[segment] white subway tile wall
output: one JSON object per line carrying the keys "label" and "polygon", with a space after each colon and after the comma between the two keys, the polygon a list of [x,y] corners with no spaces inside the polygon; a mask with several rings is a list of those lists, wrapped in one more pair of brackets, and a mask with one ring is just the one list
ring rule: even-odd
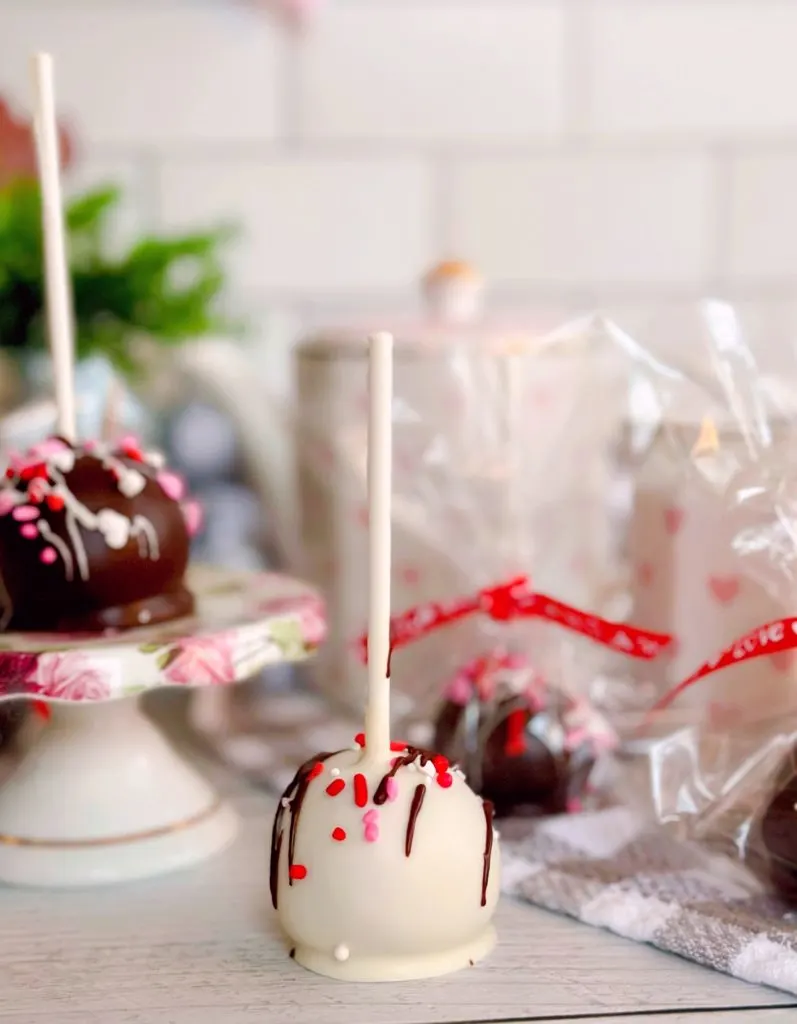
{"label": "white subway tile wall", "polygon": [[[662,304],[678,305],[710,291],[741,300],[766,324],[792,323],[797,279],[797,0],[327,0],[302,36],[286,31],[263,0],[0,0],[0,92],[23,111],[29,102],[27,56],[35,46],[55,53],[61,108],[79,134],[83,163],[76,182],[119,179],[130,195],[121,233],[240,219],[245,235],[230,260],[235,297],[261,324],[300,324],[354,311],[413,307],[419,273],[435,258],[461,254],[486,270],[496,305],[551,302],[564,310],[597,303],[639,322]],[[780,347],[784,333],[774,326],[765,335]]]}

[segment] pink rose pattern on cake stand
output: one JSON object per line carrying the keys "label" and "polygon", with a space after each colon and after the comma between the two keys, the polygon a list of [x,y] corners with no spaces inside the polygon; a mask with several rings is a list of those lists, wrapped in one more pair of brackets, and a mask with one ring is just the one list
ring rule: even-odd
{"label": "pink rose pattern on cake stand", "polygon": [[0,700],[24,694],[35,698],[74,702],[91,702],[123,697],[164,686],[190,687],[227,685],[254,675],[267,665],[300,660],[313,654],[326,637],[325,603],[312,588],[276,574],[245,575],[198,569],[198,582],[192,581],[198,600],[198,614],[191,619],[122,633],[111,631],[97,637],[63,634],[35,635],[9,633],[0,636]]}

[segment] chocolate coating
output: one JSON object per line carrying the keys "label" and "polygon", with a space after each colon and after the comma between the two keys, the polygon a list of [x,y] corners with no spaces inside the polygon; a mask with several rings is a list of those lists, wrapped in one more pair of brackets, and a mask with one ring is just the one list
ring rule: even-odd
{"label": "chocolate coating", "polygon": [[195,601],[182,580],[188,565],[190,538],[181,502],[168,495],[158,479],[158,466],[134,449],[113,450],[64,445],[59,451],[57,440],[48,443],[38,467],[30,456],[9,471],[0,495],[4,500],[0,517],[0,573],[12,609],[8,630],[80,632],[154,624],[192,613]]}
{"label": "chocolate coating", "polygon": [[569,752],[553,740],[559,731],[553,714],[546,711],[534,712],[522,697],[480,703],[475,699],[465,706],[448,700],[442,705],[437,719],[434,744],[445,756],[462,767],[473,789],[493,803],[497,816],[554,814],[566,812],[569,800],[581,795],[594,763],[594,756],[588,751]]}
{"label": "chocolate coating", "polygon": [[797,901],[797,752],[792,752],[783,766],[776,781],[775,791],[760,820],[759,830],[760,842],[765,854],[765,871],[767,879],[778,894],[791,902]]}

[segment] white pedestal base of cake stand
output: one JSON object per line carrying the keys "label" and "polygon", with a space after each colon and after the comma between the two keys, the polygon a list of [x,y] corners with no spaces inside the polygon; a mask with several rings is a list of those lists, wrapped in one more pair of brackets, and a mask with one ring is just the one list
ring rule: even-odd
{"label": "white pedestal base of cake stand", "polygon": [[237,831],[237,817],[198,773],[182,760],[158,730],[139,710],[137,700],[129,698],[91,704],[50,703],[50,717],[28,752],[0,789],[0,883],[25,886],[68,887],[116,883],[150,876],[189,866],[220,851],[232,841]]}
{"label": "white pedestal base of cake stand", "polygon": [[244,574],[194,567],[188,578],[197,603],[192,618],[117,634],[80,636],[7,633],[0,636],[0,700],[12,700],[27,696],[38,701],[43,718],[22,759],[0,783],[0,883],[48,887],[87,886],[138,879],[185,867],[218,852],[232,840],[238,827],[234,815],[203,778],[186,763],[138,708],[138,694],[164,687],[220,687],[251,678],[267,666],[310,656],[325,634],[324,607],[315,590],[300,582],[275,574]]}

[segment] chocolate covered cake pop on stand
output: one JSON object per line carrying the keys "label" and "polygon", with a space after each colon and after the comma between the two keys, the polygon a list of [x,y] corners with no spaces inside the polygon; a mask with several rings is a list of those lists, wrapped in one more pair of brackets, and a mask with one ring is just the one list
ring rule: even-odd
{"label": "chocolate covered cake pop on stand", "polygon": [[364,731],[348,750],[318,754],[301,767],[282,797],[273,823],[270,872],[272,901],[297,963],[328,977],[360,981],[405,980],[444,974],[473,964],[490,952],[496,938],[491,922],[500,889],[500,858],[491,805],[475,795],[460,772],[447,759],[390,739],[389,681],[392,337],[379,334],[371,339],[368,462],[369,520],[369,571],[368,696]]}
{"label": "chocolate covered cake pop on stand", "polygon": [[105,884],[151,876],[195,863],[225,848],[237,833],[237,817],[211,786],[170,744],[139,707],[139,695],[162,687],[216,687],[251,678],[268,665],[309,657],[324,635],[324,605],[313,589],[282,576],[233,573],[196,567],[189,570],[186,581],[197,605],[192,616],[153,626],[104,634],[8,633],[0,636],[0,704],[35,698],[41,714],[33,741],[0,789],[0,882],[19,885],[57,887]]}
{"label": "chocolate covered cake pop on stand", "polygon": [[199,508],[187,499],[181,479],[165,467],[160,453],[145,451],[133,437],[114,444],[95,442],[75,444],[53,437],[31,449],[26,455],[13,457],[0,486],[0,570],[10,607],[10,630],[77,633],[157,624],[192,613],[194,601],[183,580],[188,563],[190,539],[198,524]]}
{"label": "chocolate covered cake pop on stand", "polygon": [[192,864],[225,847],[236,834],[236,816],[207,783],[170,745],[139,708],[137,695],[160,687],[220,685],[250,678],[268,664],[304,658],[324,636],[323,606],[313,590],[287,578],[195,569],[186,573],[190,535],[198,510],[184,498],[180,479],[130,438],[113,445],[76,442],[69,284],[64,250],[51,60],[46,54],[35,56],[36,132],[43,203],[48,329],[53,358],[59,435],[14,458],[0,486],[0,569],[4,582],[7,631],[0,636],[0,702],[36,698],[42,722],[37,735],[0,787],[0,883],[45,886],[86,886],[145,877]]}

